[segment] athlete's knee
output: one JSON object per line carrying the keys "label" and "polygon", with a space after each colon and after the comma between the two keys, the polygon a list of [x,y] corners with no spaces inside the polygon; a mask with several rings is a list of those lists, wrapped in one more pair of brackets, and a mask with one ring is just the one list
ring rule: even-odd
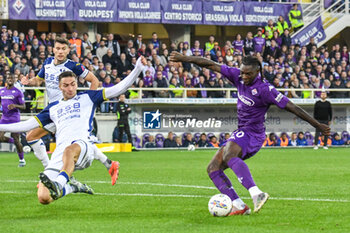
{"label": "athlete's knee", "polygon": [[220,169],[220,165],[219,167],[216,163],[213,162],[210,162],[207,167],[207,173],[210,174],[215,171],[219,170]]}
{"label": "athlete's knee", "polygon": [[38,201],[42,204],[46,205],[51,203],[52,201],[52,199],[48,190],[44,188],[42,184],[40,182],[39,184],[39,189],[37,195],[38,197]]}
{"label": "athlete's knee", "polygon": [[41,139],[37,137],[37,135],[33,134],[35,133],[30,132],[28,134],[27,132],[26,138],[27,142],[35,141],[36,140]]}

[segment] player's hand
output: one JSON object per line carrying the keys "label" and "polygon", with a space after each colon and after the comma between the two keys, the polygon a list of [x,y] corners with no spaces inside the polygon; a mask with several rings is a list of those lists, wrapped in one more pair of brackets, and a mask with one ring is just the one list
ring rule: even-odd
{"label": "player's hand", "polygon": [[328,125],[324,124],[319,124],[318,129],[321,131],[323,135],[330,136],[331,132],[330,134],[330,127]]}
{"label": "player's hand", "polygon": [[23,77],[20,81],[22,85],[28,85],[29,83],[28,75],[27,75]]}
{"label": "player's hand", "polygon": [[147,65],[147,59],[143,56],[141,56],[137,59],[136,66],[140,66],[138,67],[143,68],[143,66]]}
{"label": "player's hand", "polygon": [[171,51],[170,57],[170,61],[175,62],[181,62],[183,57],[185,56],[180,53],[175,51],[173,51],[172,53]]}
{"label": "player's hand", "polygon": [[11,110],[16,108],[15,104],[10,104],[9,106],[8,104],[8,109]]}

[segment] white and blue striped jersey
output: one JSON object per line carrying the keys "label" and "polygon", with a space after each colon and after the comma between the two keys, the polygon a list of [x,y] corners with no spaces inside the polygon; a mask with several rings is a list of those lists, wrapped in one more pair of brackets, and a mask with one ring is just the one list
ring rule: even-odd
{"label": "white and blue striped jersey", "polygon": [[57,146],[67,146],[76,140],[84,140],[89,141],[90,133],[92,129],[92,123],[96,107],[106,100],[105,93],[105,89],[100,90],[91,90],[79,93],[71,99],[67,100],[61,100],[50,103],[45,109],[35,116],[36,119],[41,127],[42,127],[53,122],[56,126],[56,140]]}
{"label": "white and blue striped jersey", "polygon": [[59,83],[58,78],[61,73],[65,71],[71,71],[79,77],[85,78],[89,72],[82,64],[73,61],[68,59],[63,63],[56,65],[54,63],[54,57],[48,57],[45,61],[41,69],[37,75],[38,78],[46,80],[45,82],[49,104],[59,100],[63,98],[62,92],[59,88]]}

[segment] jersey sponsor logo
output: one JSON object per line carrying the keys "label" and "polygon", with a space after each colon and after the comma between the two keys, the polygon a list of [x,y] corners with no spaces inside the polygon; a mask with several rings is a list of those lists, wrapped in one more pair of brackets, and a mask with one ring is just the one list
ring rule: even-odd
{"label": "jersey sponsor logo", "polygon": [[283,96],[282,92],[281,94],[280,92],[275,99],[278,103],[279,102],[282,100]]}
{"label": "jersey sponsor logo", "polygon": [[238,93],[238,97],[240,101],[249,106],[254,106],[255,102],[251,99],[250,98],[243,95],[240,95],[240,93]]}
{"label": "jersey sponsor logo", "polygon": [[13,95],[8,95],[6,96],[1,96],[1,99],[11,99],[11,100],[15,98]]}
{"label": "jersey sponsor logo", "polygon": [[75,102],[75,103],[68,105],[65,106],[61,108],[57,109],[57,117],[60,118],[67,115],[72,114],[76,114],[74,113],[80,112],[80,104],[79,102]]}

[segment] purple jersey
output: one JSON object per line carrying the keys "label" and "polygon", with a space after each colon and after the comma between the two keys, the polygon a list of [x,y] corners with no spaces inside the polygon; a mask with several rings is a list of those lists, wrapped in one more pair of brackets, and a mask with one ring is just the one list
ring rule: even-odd
{"label": "purple jersey", "polygon": [[262,53],[263,49],[263,48],[265,45],[265,38],[261,37],[254,37],[253,39],[254,47],[254,51],[257,52]]}
{"label": "purple jersey", "polygon": [[204,56],[204,50],[200,48],[191,48],[191,51],[193,55],[197,55],[194,53],[198,51],[200,55],[200,56]]}
{"label": "purple jersey", "polygon": [[143,80],[144,82],[144,86],[147,87],[152,87],[153,85],[153,77],[151,76],[144,76]]}
{"label": "purple jersey", "polygon": [[279,92],[270,84],[265,80],[261,80],[261,76],[257,76],[251,85],[244,85],[242,79],[240,75],[240,70],[236,68],[229,67],[225,65],[221,65],[221,73],[237,87],[238,91],[237,111],[238,115],[238,129],[242,128],[247,129],[258,136],[265,138],[265,128],[264,124],[265,120],[265,115],[271,105],[274,104],[281,108],[285,108],[286,104],[288,103],[289,99]]}
{"label": "purple jersey", "polygon": [[[238,41],[236,40],[232,42],[232,45],[235,50],[238,50],[242,53],[243,53],[243,51],[244,41],[242,40]],[[237,53],[236,51],[234,52]]]}
{"label": "purple jersey", "polygon": [[0,96],[1,100],[2,112],[3,112],[1,120],[1,124],[12,123],[19,122],[20,120],[20,113],[19,109],[15,108],[11,110],[7,109],[10,104],[22,105],[25,103],[23,94],[20,90],[15,87],[13,87],[10,89],[4,88],[0,89]]}

